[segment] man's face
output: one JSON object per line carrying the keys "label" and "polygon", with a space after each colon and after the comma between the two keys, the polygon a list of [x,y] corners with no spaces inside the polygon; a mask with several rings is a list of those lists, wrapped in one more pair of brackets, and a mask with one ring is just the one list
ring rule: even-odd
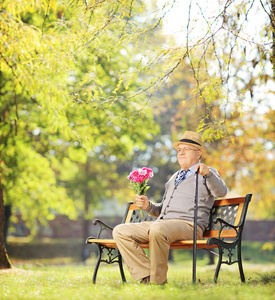
{"label": "man's face", "polygon": [[189,169],[191,167],[195,164],[198,163],[200,158],[202,154],[202,152],[197,148],[196,147],[185,144],[179,144],[179,145],[177,148],[177,158],[180,165],[183,170]]}

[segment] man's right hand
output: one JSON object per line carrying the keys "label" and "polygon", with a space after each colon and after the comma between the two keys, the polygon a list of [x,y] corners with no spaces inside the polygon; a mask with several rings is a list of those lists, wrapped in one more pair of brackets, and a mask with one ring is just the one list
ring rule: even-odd
{"label": "man's right hand", "polygon": [[145,210],[149,207],[150,203],[147,196],[141,196],[137,194],[136,193],[135,201],[137,206],[143,209],[144,210]]}

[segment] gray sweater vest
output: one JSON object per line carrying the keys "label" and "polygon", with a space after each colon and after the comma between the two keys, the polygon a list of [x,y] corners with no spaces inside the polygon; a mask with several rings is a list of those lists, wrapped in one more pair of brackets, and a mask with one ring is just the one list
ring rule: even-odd
{"label": "gray sweater vest", "polygon": [[[175,186],[175,179],[178,172],[175,172],[165,186],[165,191],[162,202],[159,204],[153,204],[152,201],[146,211],[150,214],[157,217],[160,219],[181,219],[193,222],[194,220],[195,183],[195,175],[193,174],[189,176],[176,187]],[[203,177],[199,174],[198,181],[198,213],[197,224],[204,230],[208,224],[210,210],[214,204],[215,197],[224,197],[227,192],[227,187],[215,168],[210,168],[210,172],[207,176]]]}

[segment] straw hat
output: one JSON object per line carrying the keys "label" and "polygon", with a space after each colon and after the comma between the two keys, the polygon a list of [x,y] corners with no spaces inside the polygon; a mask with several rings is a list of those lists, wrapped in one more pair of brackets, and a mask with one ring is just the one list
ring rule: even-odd
{"label": "straw hat", "polygon": [[204,154],[208,151],[202,146],[202,140],[200,135],[196,132],[190,131],[186,131],[183,135],[179,142],[175,142],[173,143],[173,147],[177,150],[178,145],[180,144],[184,144],[193,146],[197,148],[202,151],[203,155]]}

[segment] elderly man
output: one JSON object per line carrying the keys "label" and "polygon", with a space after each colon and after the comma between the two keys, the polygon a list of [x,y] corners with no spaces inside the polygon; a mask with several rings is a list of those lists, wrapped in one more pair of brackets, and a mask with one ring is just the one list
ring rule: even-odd
{"label": "elderly man", "polygon": [[[194,221],[194,209],[195,171],[199,173],[198,188],[198,203],[197,238],[201,239],[204,231],[208,223],[210,209],[212,208],[215,197],[225,197],[228,188],[216,170],[200,162],[201,156],[207,152],[202,145],[202,141],[199,134],[191,131],[186,131],[179,142],[172,143],[177,152],[177,158],[181,169],[172,176],[165,186],[165,192],[161,204],[154,204],[145,196],[136,195],[136,205],[140,207],[151,215],[156,216],[157,220],[149,222],[122,224],[115,227],[113,232],[113,236],[117,244],[119,250],[132,276],[136,280],[141,280],[141,283],[151,283],[162,284],[167,282],[168,259],[170,244],[178,240],[188,240],[193,239]],[[149,243],[150,260],[138,243]]]}

